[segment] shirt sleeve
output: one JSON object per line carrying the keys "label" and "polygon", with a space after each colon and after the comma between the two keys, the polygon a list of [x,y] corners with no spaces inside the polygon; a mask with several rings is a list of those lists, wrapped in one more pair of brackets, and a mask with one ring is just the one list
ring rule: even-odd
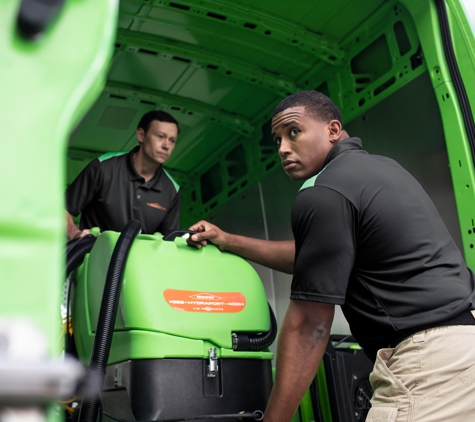
{"label": "shirt sleeve", "polygon": [[82,213],[85,208],[94,198],[100,187],[100,163],[98,159],[95,159],[89,163],[66,190],[66,209],[71,215],[76,216]]}
{"label": "shirt sleeve", "polygon": [[346,291],[355,258],[356,235],[355,233],[356,209],[343,195],[331,189],[324,187],[312,187],[300,191],[296,196],[292,210],[292,227],[296,244],[296,252],[293,279],[291,289],[291,299],[304,300],[342,305],[345,301]]}
{"label": "shirt sleeve", "polygon": [[170,232],[179,228],[180,219],[181,197],[181,191],[178,192],[173,201],[172,205],[169,210],[167,214],[157,230],[155,230],[159,232],[164,235]]}

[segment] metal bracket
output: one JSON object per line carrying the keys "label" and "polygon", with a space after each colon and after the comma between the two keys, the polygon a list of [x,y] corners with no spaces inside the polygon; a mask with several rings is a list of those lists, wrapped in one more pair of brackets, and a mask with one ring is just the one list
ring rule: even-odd
{"label": "metal bracket", "polygon": [[209,361],[207,377],[216,377],[219,369],[218,366],[216,347],[213,347],[209,349]]}
{"label": "metal bracket", "polygon": [[36,406],[46,404],[62,398],[73,396],[76,392],[79,383],[85,380],[87,373],[86,368],[74,359],[51,360],[47,358],[45,337],[39,329],[28,321],[21,319],[6,319],[0,319],[0,406]]}

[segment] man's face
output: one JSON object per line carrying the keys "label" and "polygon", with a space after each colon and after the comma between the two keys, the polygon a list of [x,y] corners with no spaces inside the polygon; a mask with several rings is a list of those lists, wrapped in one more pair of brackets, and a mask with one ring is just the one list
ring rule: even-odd
{"label": "man's face", "polygon": [[284,170],[292,180],[305,180],[315,175],[322,170],[324,162],[329,152],[332,148],[333,144],[330,140],[330,124],[325,124],[318,121],[306,114],[304,106],[300,107],[291,107],[274,116],[272,120],[272,136],[278,147],[279,155],[281,159]]}
{"label": "man's face", "polygon": [[154,120],[150,124],[149,128],[146,133],[142,128],[137,129],[136,135],[141,145],[143,155],[146,159],[158,164],[163,164],[168,160],[174,148],[177,139],[178,131],[177,125],[173,123]]}

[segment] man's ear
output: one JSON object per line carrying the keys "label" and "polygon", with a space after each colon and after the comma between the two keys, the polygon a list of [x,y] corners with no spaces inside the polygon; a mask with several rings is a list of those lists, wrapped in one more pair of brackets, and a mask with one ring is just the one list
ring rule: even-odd
{"label": "man's ear", "polygon": [[136,131],[136,137],[141,145],[141,142],[142,144],[145,134],[145,130],[144,132],[143,128],[138,128]]}
{"label": "man's ear", "polygon": [[328,127],[327,125],[329,131],[330,141],[333,143],[338,141],[340,137],[342,130],[342,124],[337,120],[332,120],[328,123]]}

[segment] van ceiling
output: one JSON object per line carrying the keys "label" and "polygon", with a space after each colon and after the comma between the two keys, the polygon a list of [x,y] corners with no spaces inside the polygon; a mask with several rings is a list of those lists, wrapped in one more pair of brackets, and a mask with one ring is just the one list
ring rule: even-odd
{"label": "van ceiling", "polygon": [[71,136],[68,155],[68,184],[92,158],[105,152],[129,150],[136,145],[135,130],[139,119],[145,112],[156,109],[167,111],[179,121],[181,132],[174,152],[166,167],[181,186],[183,194],[182,226],[204,216],[277,168],[280,164],[270,136],[270,114],[277,103],[288,94],[304,89],[317,89],[327,94],[340,106],[346,123],[389,95],[426,70],[412,18],[399,2],[379,0],[299,0],[277,1],[261,0],[205,1],[121,0],[115,49],[105,87],[100,97]]}

